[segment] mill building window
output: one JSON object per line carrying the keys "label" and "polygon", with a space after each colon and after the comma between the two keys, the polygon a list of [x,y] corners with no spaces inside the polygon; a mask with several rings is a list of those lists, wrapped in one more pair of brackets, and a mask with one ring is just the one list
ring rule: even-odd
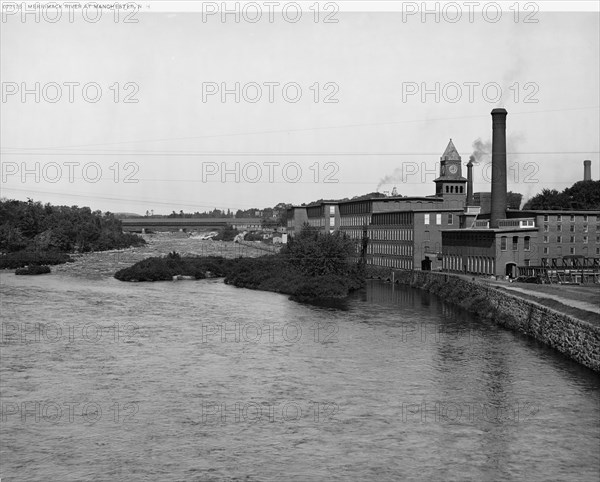
{"label": "mill building window", "polygon": [[561,243],[562,241],[562,236],[558,235],[560,236],[557,236],[557,243]]}
{"label": "mill building window", "polygon": [[546,224],[545,223],[543,230],[544,232],[548,232],[549,230],[549,226]]}
{"label": "mill building window", "polygon": [[525,237],[524,238],[524,250],[526,251],[530,251],[530,238],[531,237],[527,236]]}
{"label": "mill building window", "polygon": [[506,251],[507,247],[507,238],[504,236],[502,236],[501,239],[501,251]]}
{"label": "mill building window", "polygon": [[557,222],[562,222],[562,215],[557,215]]}
{"label": "mill building window", "polygon": [[513,251],[517,251],[518,249],[518,236],[513,236],[512,241],[512,249]]}
{"label": "mill building window", "polygon": [[447,224],[452,225],[453,223],[453,214],[450,213],[449,215],[448,213]]}
{"label": "mill building window", "polygon": [[548,222],[549,220],[549,215],[544,215],[543,220],[545,221],[543,222]]}

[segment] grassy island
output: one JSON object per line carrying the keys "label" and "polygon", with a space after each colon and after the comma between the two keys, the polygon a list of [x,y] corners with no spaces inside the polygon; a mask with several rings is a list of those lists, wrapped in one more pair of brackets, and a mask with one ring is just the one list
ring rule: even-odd
{"label": "grassy island", "polygon": [[252,258],[243,258],[227,259],[220,257],[182,257],[175,251],[164,257],[148,258],[118,272],[113,276],[122,281],[154,281],[171,280],[175,277],[180,276],[202,279],[210,277],[218,277],[225,278],[225,283],[239,287],[288,294],[296,301],[324,300],[345,298],[351,291],[364,287],[364,268],[350,260],[355,251],[355,243],[341,233],[320,234],[306,226],[297,237],[292,239],[279,254]]}

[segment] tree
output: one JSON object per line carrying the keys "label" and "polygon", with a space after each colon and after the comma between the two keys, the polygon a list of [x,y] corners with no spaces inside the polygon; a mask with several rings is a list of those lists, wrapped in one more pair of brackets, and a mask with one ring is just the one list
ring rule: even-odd
{"label": "tree", "polygon": [[523,210],[549,210],[553,209],[558,210],[595,210],[600,209],[600,181],[580,181],[561,192],[555,190],[543,189],[541,193],[533,197],[523,206]]}
{"label": "tree", "polygon": [[355,243],[344,234],[338,231],[332,234],[328,233],[324,234],[305,223],[298,236],[292,237],[282,252],[292,266],[296,268],[304,276],[344,275],[349,272],[349,265],[348,260],[355,251]]}
{"label": "tree", "polygon": [[507,192],[507,204],[509,209],[519,210],[522,200],[523,195],[519,193],[513,193],[512,191],[508,191],[510,192]]}
{"label": "tree", "polygon": [[572,186],[565,189],[564,194],[568,197],[569,203],[572,209],[595,210],[600,209],[600,181],[579,181]]}

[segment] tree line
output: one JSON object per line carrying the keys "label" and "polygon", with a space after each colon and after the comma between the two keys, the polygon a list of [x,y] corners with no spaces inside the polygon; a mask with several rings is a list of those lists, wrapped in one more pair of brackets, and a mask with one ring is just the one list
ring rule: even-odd
{"label": "tree line", "polygon": [[133,234],[123,233],[121,223],[111,212],[91,211],[90,207],[66,206],[54,206],[49,203],[43,204],[32,200],[24,201],[0,199],[0,251],[3,255],[0,267],[14,267],[9,264],[27,265],[29,260],[37,259],[43,265],[44,258],[51,261],[44,264],[56,264],[67,260],[63,253],[97,251],[122,248],[144,244],[143,238]]}

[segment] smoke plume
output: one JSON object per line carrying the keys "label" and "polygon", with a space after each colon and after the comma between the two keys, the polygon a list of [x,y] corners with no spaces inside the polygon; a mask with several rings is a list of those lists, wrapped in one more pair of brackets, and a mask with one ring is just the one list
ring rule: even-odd
{"label": "smoke plume", "polygon": [[391,175],[387,175],[381,179],[377,187],[376,191],[380,192],[379,191],[382,186],[388,184],[399,184],[403,182],[403,174],[402,169],[398,168],[397,167]]}
{"label": "smoke plume", "polygon": [[484,142],[479,138],[474,141],[472,145],[473,151],[471,158],[474,164],[477,164],[486,160],[491,156],[492,148],[492,144],[491,140]]}

